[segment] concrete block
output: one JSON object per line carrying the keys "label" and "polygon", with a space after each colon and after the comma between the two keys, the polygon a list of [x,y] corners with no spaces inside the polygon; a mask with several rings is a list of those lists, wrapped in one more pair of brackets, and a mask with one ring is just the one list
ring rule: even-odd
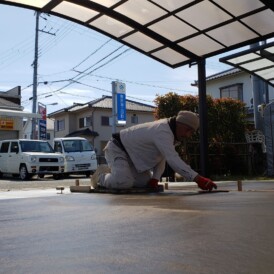
{"label": "concrete block", "polygon": [[73,192],[89,193],[91,192],[91,187],[89,186],[70,186],[70,191]]}

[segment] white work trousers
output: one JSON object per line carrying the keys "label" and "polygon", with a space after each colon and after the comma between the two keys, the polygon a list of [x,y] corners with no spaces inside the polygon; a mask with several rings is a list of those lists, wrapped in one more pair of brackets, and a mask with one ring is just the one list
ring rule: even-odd
{"label": "white work trousers", "polygon": [[153,176],[149,170],[141,173],[138,173],[132,162],[126,152],[119,147],[111,139],[107,144],[104,150],[106,159],[108,164],[111,169],[111,173],[106,174],[102,179],[104,179],[103,183],[101,180],[99,184],[107,188],[121,189],[125,189],[135,187],[145,187],[151,178]]}

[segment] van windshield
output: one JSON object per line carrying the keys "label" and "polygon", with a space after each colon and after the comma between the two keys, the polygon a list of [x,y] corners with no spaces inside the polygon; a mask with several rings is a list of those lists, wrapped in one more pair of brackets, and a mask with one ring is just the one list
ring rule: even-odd
{"label": "van windshield", "polygon": [[93,151],[93,148],[91,144],[86,140],[63,140],[63,144],[65,152],[78,152],[89,151]]}
{"label": "van windshield", "polygon": [[48,142],[38,141],[20,141],[21,151],[24,152],[39,152],[50,153],[54,153],[53,149],[52,148]]}

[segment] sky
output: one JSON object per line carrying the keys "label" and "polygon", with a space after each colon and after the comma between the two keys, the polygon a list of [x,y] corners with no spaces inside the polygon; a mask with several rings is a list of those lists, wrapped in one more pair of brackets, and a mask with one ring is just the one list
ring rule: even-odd
{"label": "sky", "polygon": [[[179,68],[173,69],[130,48],[106,36],[78,24],[50,15],[42,14],[39,21],[39,40],[37,101],[46,105],[49,113],[68,107],[76,103],[85,103],[100,98],[104,95],[111,95],[111,84],[114,80],[126,83],[126,95],[128,99],[154,106],[154,100],[157,95],[164,95],[171,91],[181,95],[198,95],[198,89],[190,85],[197,79],[197,66],[183,66]],[[31,10],[0,4],[0,91],[6,91],[17,86],[21,86],[22,105],[25,111],[32,112],[33,80],[33,70],[35,35],[35,12]],[[223,55],[206,59],[206,75],[208,76],[232,68],[220,62],[219,58]],[[93,70],[87,75],[83,72]],[[229,52],[224,55],[232,54]],[[78,80],[73,82],[71,79]]]}

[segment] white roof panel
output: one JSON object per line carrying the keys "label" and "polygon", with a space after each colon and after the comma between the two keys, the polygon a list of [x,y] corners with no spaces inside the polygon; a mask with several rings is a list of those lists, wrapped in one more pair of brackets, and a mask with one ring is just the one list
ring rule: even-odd
{"label": "white roof panel", "polygon": [[270,43],[259,46],[254,46],[248,50],[235,54],[221,58],[220,61],[227,64],[231,65],[240,69],[246,71],[251,74],[259,77],[267,82],[274,87],[274,42]]}
{"label": "white roof panel", "polygon": [[209,57],[274,37],[274,9],[272,0],[164,0],[0,0],[0,4],[6,4],[33,9],[42,12],[59,16],[96,30],[162,63],[174,68],[187,64],[195,63],[200,60]]}

